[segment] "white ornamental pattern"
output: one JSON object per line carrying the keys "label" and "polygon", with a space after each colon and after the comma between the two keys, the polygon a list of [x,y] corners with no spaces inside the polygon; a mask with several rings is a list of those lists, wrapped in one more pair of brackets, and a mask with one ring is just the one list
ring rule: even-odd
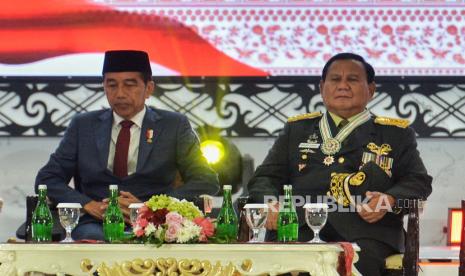
{"label": "white ornamental pattern", "polygon": [[[185,114],[189,119],[194,128],[208,126],[219,129],[223,135],[242,137],[276,136],[282,128],[288,117],[308,112],[325,111],[318,88],[319,77],[303,77],[301,78],[257,78],[251,79],[233,78],[226,81],[222,79],[193,79],[191,83],[185,83],[183,78],[157,78],[155,94],[147,101],[148,105]],[[66,79],[49,81],[45,79],[34,81],[29,78],[18,78],[0,83],[0,136],[7,137],[32,136],[62,136],[72,117],[78,113],[108,108],[108,104],[99,78],[84,78],[71,81]],[[407,119],[420,137],[465,137],[465,84],[463,78],[417,78],[383,77],[378,81],[377,92],[368,107],[373,114]]]}

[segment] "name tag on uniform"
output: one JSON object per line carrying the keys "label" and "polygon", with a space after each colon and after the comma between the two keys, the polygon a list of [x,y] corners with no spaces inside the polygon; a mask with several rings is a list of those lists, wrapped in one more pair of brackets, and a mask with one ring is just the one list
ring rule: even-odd
{"label": "name tag on uniform", "polygon": [[299,146],[299,148],[304,148],[317,149],[321,146],[320,145],[319,143],[300,143]]}

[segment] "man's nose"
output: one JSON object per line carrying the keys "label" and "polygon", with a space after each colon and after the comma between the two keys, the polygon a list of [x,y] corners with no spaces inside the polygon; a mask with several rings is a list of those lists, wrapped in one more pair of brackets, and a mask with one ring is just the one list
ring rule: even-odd
{"label": "man's nose", "polygon": [[122,85],[118,85],[115,92],[115,96],[118,98],[120,98],[125,97],[125,93]]}
{"label": "man's nose", "polygon": [[349,82],[348,81],[343,79],[343,80],[340,81],[338,85],[338,89],[343,89],[345,90],[350,88]]}

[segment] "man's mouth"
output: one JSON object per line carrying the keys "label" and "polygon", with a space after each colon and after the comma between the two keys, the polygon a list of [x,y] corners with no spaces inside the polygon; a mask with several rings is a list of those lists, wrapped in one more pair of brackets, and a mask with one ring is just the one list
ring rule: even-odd
{"label": "man's mouth", "polygon": [[129,106],[129,104],[123,103],[117,103],[113,105],[116,106],[118,108],[125,108]]}

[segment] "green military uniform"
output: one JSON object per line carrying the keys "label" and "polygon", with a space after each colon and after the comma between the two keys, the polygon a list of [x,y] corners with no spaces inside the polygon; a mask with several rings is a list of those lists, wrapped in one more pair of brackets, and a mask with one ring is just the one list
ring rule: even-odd
{"label": "green military uniform", "polygon": [[[321,151],[322,138],[319,123],[323,117],[321,113],[311,113],[290,118],[262,164],[257,169],[248,186],[249,194],[254,201],[263,201],[265,195],[282,196],[282,185],[290,183],[293,187],[293,194],[299,196],[311,196],[312,200],[316,200],[316,196],[335,195],[338,188],[331,190],[330,186],[337,185],[337,176],[354,176],[358,172],[365,174],[362,180],[354,179],[352,188],[361,195],[368,191],[379,191],[391,195],[397,199],[421,198],[425,200],[432,190],[431,184],[432,179],[427,173],[419,154],[413,129],[408,127],[405,120],[371,116],[368,120],[354,129],[350,135],[343,141],[339,152],[329,156]],[[377,223],[367,223],[355,212],[329,212],[328,222],[344,240],[351,241],[362,239],[382,241],[398,251],[402,251],[404,247],[404,236],[402,214],[388,213]],[[334,136],[338,130],[331,116],[327,116],[330,129]],[[298,208],[300,222],[304,225],[304,217],[300,208]],[[344,205],[348,204],[341,197],[339,202]],[[300,229],[310,231],[307,226]]]}

